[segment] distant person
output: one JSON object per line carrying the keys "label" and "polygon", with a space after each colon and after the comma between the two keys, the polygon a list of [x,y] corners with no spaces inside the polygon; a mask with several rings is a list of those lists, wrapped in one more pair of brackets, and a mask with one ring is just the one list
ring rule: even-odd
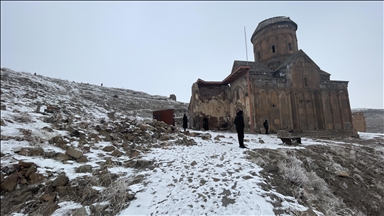
{"label": "distant person", "polygon": [[264,127],[266,131],[266,134],[268,134],[268,129],[269,127],[268,120],[265,120],[263,124]]}
{"label": "distant person", "polygon": [[175,115],[173,115],[173,121],[172,125],[175,126]]}
{"label": "distant person", "polygon": [[242,148],[247,148],[244,144],[244,127],[245,127],[243,115],[243,111],[242,110],[238,111],[238,112],[234,121],[234,123],[236,126],[236,130],[238,135],[239,147]]}
{"label": "distant person", "polygon": [[186,113],[184,113],[183,120],[183,125],[184,131],[185,133],[188,123],[188,119]]}

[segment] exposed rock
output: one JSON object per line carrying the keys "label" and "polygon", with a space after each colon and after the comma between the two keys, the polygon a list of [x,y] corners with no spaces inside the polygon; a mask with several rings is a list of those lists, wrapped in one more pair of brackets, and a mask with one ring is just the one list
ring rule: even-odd
{"label": "exposed rock", "polygon": [[102,127],[103,126],[97,125],[96,124],[95,129],[96,131],[100,131],[103,130]]}
{"label": "exposed rock", "polygon": [[107,152],[111,152],[115,150],[116,148],[113,146],[105,146],[102,150]]}
{"label": "exposed rock", "polygon": [[188,146],[196,145],[197,144],[194,139],[189,139],[186,137],[181,138],[183,139],[179,139],[174,143],[177,144],[182,144]]}
{"label": "exposed rock", "polygon": [[15,153],[18,153],[19,155],[28,156],[30,155],[30,148],[21,148],[21,149],[17,151],[15,149]]}
{"label": "exposed rock", "polygon": [[66,153],[68,155],[76,159],[78,159],[82,157],[83,155],[82,151],[72,148],[71,148],[67,150]]}
{"label": "exposed rock", "polygon": [[171,138],[166,134],[162,134],[159,139],[161,141],[169,140]]}
{"label": "exposed rock", "polygon": [[47,152],[44,152],[44,157],[47,158],[54,158],[55,157],[57,153],[54,151],[51,150]]}
{"label": "exposed rock", "polygon": [[207,133],[206,134],[202,134],[201,137],[203,140],[210,140],[212,138],[211,134]]}
{"label": "exposed rock", "polygon": [[42,147],[34,147],[36,148],[32,148],[29,150],[30,156],[42,156],[44,155],[44,151]]}
{"label": "exposed rock", "polygon": [[59,186],[55,188],[55,190],[57,193],[58,197],[65,197],[70,200],[77,200],[78,198],[78,194],[76,193],[77,189],[76,187],[66,186]]}
{"label": "exposed rock", "polygon": [[106,170],[103,170],[99,177],[99,182],[100,182],[102,186],[106,187],[110,186],[110,184],[118,178],[118,175],[116,174],[111,173]]}
{"label": "exposed rock", "polygon": [[134,150],[132,154],[131,153],[130,158],[135,158],[139,156],[140,154],[140,152],[135,150]]}
{"label": "exposed rock", "polygon": [[83,215],[89,215],[86,210],[85,207],[83,207],[76,209],[72,210],[72,215],[80,215],[78,216]]}
{"label": "exposed rock", "polygon": [[88,158],[87,157],[83,155],[83,156],[76,160],[78,163],[83,163],[88,162]]}
{"label": "exposed rock", "polygon": [[69,180],[65,173],[60,173],[62,174],[59,174],[57,178],[52,182],[52,186],[55,187],[64,186],[68,184]]}
{"label": "exposed rock", "polygon": [[88,173],[92,172],[92,166],[90,165],[85,165],[75,168],[75,172],[78,173],[85,173],[89,172]]}
{"label": "exposed rock", "polygon": [[55,131],[51,128],[46,126],[41,129],[49,132],[53,132]]}
{"label": "exposed rock", "polygon": [[345,171],[337,171],[336,174],[337,176],[344,177],[349,177],[349,173]]}
{"label": "exposed rock", "polygon": [[39,173],[33,172],[29,175],[29,177],[31,184],[34,184],[42,182],[45,178],[43,177],[45,176]]}
{"label": "exposed rock", "polygon": [[6,126],[6,124],[4,120],[2,118],[0,121],[0,126]]}
{"label": "exposed rock", "polygon": [[131,160],[125,163],[125,167],[140,169],[146,169],[144,168],[153,169],[153,161],[141,160]]}
{"label": "exposed rock", "polygon": [[12,174],[5,178],[1,184],[1,188],[2,190],[13,191],[17,185],[17,183],[19,179],[18,175],[15,173],[13,174]]}
{"label": "exposed rock", "polygon": [[30,191],[28,191],[18,196],[11,200],[13,201],[10,201],[14,204],[17,204],[24,203],[28,200],[32,198],[32,192]]}
{"label": "exposed rock", "polygon": [[0,109],[2,110],[6,110],[6,105],[5,104],[1,104]]}
{"label": "exposed rock", "polygon": [[19,167],[22,168],[28,168],[32,166],[36,166],[35,165],[33,162],[29,162],[19,161],[18,164]]}
{"label": "exposed rock", "polygon": [[77,130],[74,131],[70,133],[70,136],[73,137],[73,136],[76,137],[80,137],[80,132]]}
{"label": "exposed rock", "polygon": [[54,158],[57,160],[61,161],[65,161],[71,159],[71,157],[69,155],[61,153],[57,153]]}
{"label": "exposed rock", "polygon": [[116,149],[117,150],[115,150],[110,154],[115,157],[119,157],[123,155],[123,153]]}
{"label": "exposed rock", "polygon": [[41,215],[45,216],[52,215],[56,210],[60,208],[60,207],[56,202],[52,201],[47,201],[49,202],[43,202],[45,203],[41,204],[37,210],[38,211],[33,212],[33,215]]}
{"label": "exposed rock", "polygon": [[40,198],[40,200],[45,201],[43,202],[54,201],[56,197],[56,193],[51,192],[49,193],[44,193]]}
{"label": "exposed rock", "polygon": [[107,158],[105,158],[105,165],[112,165],[113,164],[113,160],[109,157]]}
{"label": "exposed rock", "polygon": [[30,174],[36,172],[37,171],[37,167],[33,165],[29,167],[25,174],[26,177],[29,177]]}

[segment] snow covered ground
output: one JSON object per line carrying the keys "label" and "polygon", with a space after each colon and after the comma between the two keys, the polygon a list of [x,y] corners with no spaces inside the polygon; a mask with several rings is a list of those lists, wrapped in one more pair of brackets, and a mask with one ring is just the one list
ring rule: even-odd
{"label": "snow covered ground", "polygon": [[[146,176],[144,181],[130,186],[130,190],[136,193],[136,198],[130,202],[129,206],[121,211],[118,215],[275,215],[276,208],[301,211],[306,211],[307,207],[299,204],[294,197],[285,196],[274,190],[265,190],[260,184],[269,181],[260,175],[261,168],[246,158],[246,152],[258,149],[294,149],[305,148],[310,145],[327,145],[329,141],[316,139],[302,138],[302,145],[294,146],[285,145],[273,134],[268,135],[258,134],[245,134],[245,144],[249,149],[239,149],[236,133],[207,131],[211,136],[207,141],[198,136],[189,138],[194,139],[197,145],[189,146],[171,144],[164,148],[153,148],[140,159],[154,161],[156,167],[152,170],[136,170],[116,165],[108,171],[112,173],[119,173],[121,178],[142,175]],[[52,151],[64,154],[65,150],[49,144],[46,140],[57,135],[68,135],[68,131],[56,130],[49,132],[41,129],[50,125],[43,121],[43,115],[36,113],[31,101],[23,99],[24,92],[20,89],[12,92],[17,96],[6,101],[7,110],[1,110],[1,118],[7,122],[1,129],[1,136],[17,137],[23,135],[21,130],[31,130],[33,135],[41,137],[44,142],[36,144],[25,141],[17,141],[13,139],[1,140],[1,151],[4,155],[1,160],[2,168],[18,161],[32,162],[38,165],[38,172],[46,176],[50,173],[57,173],[63,170],[71,180],[92,173],[75,173],[75,168],[83,164],[75,163],[64,163],[49,158],[24,156],[14,152],[23,147],[40,145],[47,152]],[[99,167],[101,148],[113,144],[109,142],[100,142],[94,145],[98,147],[85,154],[88,159],[87,165],[91,165],[94,169]],[[64,201],[59,203],[60,208],[55,211],[53,215],[68,215],[71,210],[83,207],[80,203]],[[93,117],[82,120],[92,123],[98,121],[98,116],[107,116],[99,109],[92,107]],[[45,86],[56,88],[60,91],[66,91],[60,86],[43,80],[43,78],[33,77]],[[382,134],[359,132],[360,138],[368,140],[384,135]],[[24,111],[30,119],[26,122],[14,120]],[[282,201],[282,207],[274,207],[274,197],[279,197]],[[79,89],[78,84],[69,84],[74,95]],[[124,155],[119,160],[130,159]],[[78,143],[73,141],[72,146],[77,147]],[[96,187],[102,193],[105,188]],[[14,216],[25,215],[20,213],[13,213]],[[89,206],[84,206],[89,215]],[[190,130],[190,132],[203,133],[200,131]],[[11,90],[1,90],[11,94]],[[139,122],[146,118],[138,117]],[[319,216],[324,214],[315,211]],[[52,94],[49,98],[54,100]]]}

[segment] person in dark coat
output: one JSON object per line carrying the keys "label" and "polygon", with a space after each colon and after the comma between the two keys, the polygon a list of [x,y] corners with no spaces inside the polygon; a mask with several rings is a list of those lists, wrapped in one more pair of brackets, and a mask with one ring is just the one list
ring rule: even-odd
{"label": "person in dark coat", "polygon": [[246,148],[246,146],[244,144],[244,127],[245,127],[243,115],[243,111],[242,110],[238,111],[238,112],[234,121],[234,123],[236,126],[236,130],[238,135],[239,147],[242,148]]}
{"label": "person in dark coat", "polygon": [[263,124],[264,127],[266,131],[266,134],[268,134],[268,129],[269,127],[268,120],[265,120]]}
{"label": "person in dark coat", "polygon": [[184,112],[183,121],[183,125],[184,131],[185,133],[188,123],[188,119],[186,114]]}

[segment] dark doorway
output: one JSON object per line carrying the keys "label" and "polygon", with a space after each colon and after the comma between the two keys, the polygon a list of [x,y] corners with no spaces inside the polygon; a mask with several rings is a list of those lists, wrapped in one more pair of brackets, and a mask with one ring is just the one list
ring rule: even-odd
{"label": "dark doorway", "polygon": [[208,124],[208,120],[209,119],[205,118],[203,120],[203,128],[206,130],[210,129],[209,128]]}

